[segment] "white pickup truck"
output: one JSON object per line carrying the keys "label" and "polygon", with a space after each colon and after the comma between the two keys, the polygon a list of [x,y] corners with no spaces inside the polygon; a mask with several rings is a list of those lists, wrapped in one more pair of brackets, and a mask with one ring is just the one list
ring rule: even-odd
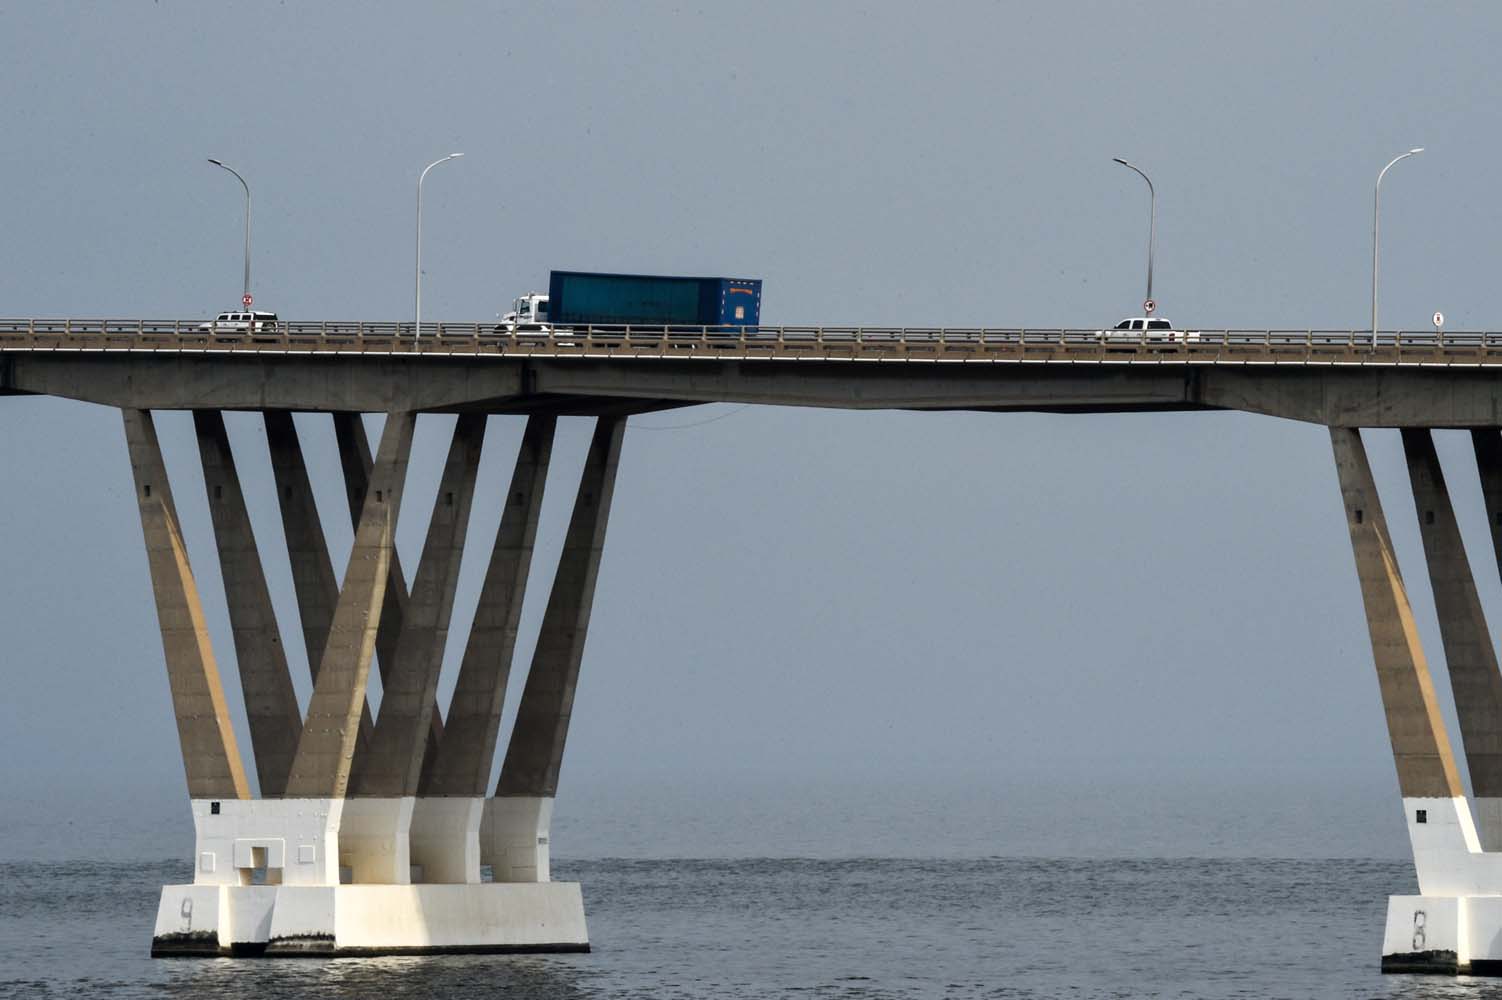
{"label": "white pickup truck", "polygon": [[278,318],[275,313],[260,311],[228,311],[219,314],[215,319],[198,325],[198,330],[219,334],[260,333],[260,332],[273,333],[277,330]]}
{"label": "white pickup truck", "polygon": [[1096,331],[1098,337],[1103,341],[1116,341],[1138,343],[1192,343],[1200,340],[1200,334],[1196,331],[1185,331],[1175,330],[1168,319],[1160,317],[1132,317],[1121,321],[1113,329]]}

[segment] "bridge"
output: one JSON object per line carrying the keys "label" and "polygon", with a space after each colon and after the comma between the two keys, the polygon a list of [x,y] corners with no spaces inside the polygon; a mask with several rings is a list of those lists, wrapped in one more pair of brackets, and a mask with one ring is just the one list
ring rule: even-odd
{"label": "bridge", "polygon": [[[1240,410],[1328,426],[1420,890],[1390,898],[1382,952],[1385,970],[1502,973],[1502,677],[1431,430],[1469,430],[1497,560],[1479,570],[1502,573],[1502,370],[1502,333],[1238,330],[1129,333],[1087,330],[833,328],[584,328],[507,332],[488,324],[431,324],[418,338],[407,323],[285,323],[257,331],[220,330],[196,321],[0,320],[0,395],[52,395],[121,409],[196,832],[193,882],[163,888],[153,937],[153,954],[336,954],[587,949],[581,888],[550,880],[550,822],[627,423],[633,414],[712,402],[879,409],[1086,412]],[[252,798],[249,780],[152,418],[152,410],[192,410],[260,796]],[[592,416],[595,426],[514,726],[501,752],[500,722],[558,416]],[[1400,428],[1463,746],[1452,749],[1359,431]],[[262,413],[285,539],[314,691],[305,710],[296,699],[240,479],[260,474],[230,449],[223,412]],[[503,507],[469,636],[448,635],[486,421],[507,414],[526,419],[507,494],[477,501]],[[393,544],[416,419],[434,413],[458,414],[419,564],[409,577]],[[342,576],[335,573],[292,413],[329,414],[356,540]],[[450,640],[465,644],[453,697],[446,708],[437,701],[440,665]],[[358,415],[384,412],[385,427],[373,450]],[[384,697],[374,716],[365,700],[372,666],[380,675]],[[503,753],[498,785],[487,787],[497,753]]]}

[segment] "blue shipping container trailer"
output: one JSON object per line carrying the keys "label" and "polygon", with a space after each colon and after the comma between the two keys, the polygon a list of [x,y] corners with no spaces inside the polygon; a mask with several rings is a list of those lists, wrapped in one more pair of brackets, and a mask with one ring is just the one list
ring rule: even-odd
{"label": "blue shipping container trailer", "polygon": [[549,320],[556,325],[625,325],[650,327],[677,326],[705,327],[724,326],[740,327],[758,325],[762,283],[760,279],[743,280],[726,278],[615,274],[589,272],[551,271],[549,287]]}

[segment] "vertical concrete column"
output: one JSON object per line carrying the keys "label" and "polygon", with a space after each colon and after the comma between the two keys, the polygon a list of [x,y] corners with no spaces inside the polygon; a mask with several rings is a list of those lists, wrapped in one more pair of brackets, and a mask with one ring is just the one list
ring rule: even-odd
{"label": "vertical concrete column", "polygon": [[[332,415],[351,517],[357,520],[368,491],[372,466],[368,441],[361,416],[357,413],[339,412]],[[398,554],[394,553],[377,639],[377,662],[383,687],[387,682],[391,664],[395,662],[409,596],[405,577]],[[442,731],[442,718],[435,705],[432,720],[432,734],[429,738],[429,750],[433,747]]]}
{"label": "vertical concrete column", "polygon": [[[506,685],[511,666],[556,425],[554,416],[531,416],[527,422],[449,710],[444,732],[431,767],[424,767],[412,830],[414,860],[420,852],[426,881],[479,882],[482,850],[480,836],[486,793],[494,758]],[[535,823],[529,840],[536,844]]]}
{"label": "vertical concrete column", "polygon": [[1452,690],[1455,699],[1463,749],[1470,776],[1481,842],[1484,850],[1502,850],[1502,676],[1430,430],[1414,428],[1401,431]]}
{"label": "vertical concrete column", "polygon": [[189,794],[192,799],[249,799],[248,784],[234,734],[192,570],[189,563],[158,439],[149,412],[126,408],[122,412],[129,453]]}
{"label": "vertical concrete column", "polygon": [[388,414],[344,580],[286,791],[288,797],[315,798],[344,798],[347,790],[372,659],[394,551],[394,532],[405,481],[415,419],[413,413]]}
{"label": "vertical concrete column", "polygon": [[1450,872],[1452,858],[1480,848],[1437,701],[1366,453],[1357,428],[1329,428],[1393,754],[1421,891],[1426,893]]}
{"label": "vertical concrete column", "polygon": [[301,714],[289,672],[260,557],[221,412],[197,410],[193,416],[219,558],[262,798],[279,797],[284,789],[301,730]]}
{"label": "vertical concrete column", "polygon": [[626,417],[600,417],[597,421],[536,648],[523,693],[487,825],[490,836],[489,852],[497,881],[549,881],[549,825],[586,637],[626,422]]}
{"label": "vertical concrete column", "polygon": [[[465,414],[458,418],[409,600],[394,663],[388,672],[379,715],[367,755],[357,763],[351,789],[362,800],[349,806],[363,812],[416,815],[416,803],[444,653],[487,419],[483,414]],[[426,835],[428,823],[418,817],[412,831],[400,828],[395,835],[410,845],[410,862],[423,866],[425,877],[434,872],[451,875],[448,855]],[[469,881],[461,876],[446,881]]]}

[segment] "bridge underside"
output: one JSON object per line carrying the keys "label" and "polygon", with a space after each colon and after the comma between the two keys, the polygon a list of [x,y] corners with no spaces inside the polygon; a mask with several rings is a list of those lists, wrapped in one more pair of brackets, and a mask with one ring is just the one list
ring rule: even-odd
{"label": "bridge underside", "polygon": [[1116,413],[1216,409],[1244,411],[1338,427],[1502,428],[1502,380],[1483,367],[1320,366],[1197,364],[892,363],[812,360],[625,359],[261,354],[38,352],[0,356],[0,393],[49,395],[131,409],[284,410],[318,412],[420,412],[610,416],[715,402],[864,409],[954,410]]}

